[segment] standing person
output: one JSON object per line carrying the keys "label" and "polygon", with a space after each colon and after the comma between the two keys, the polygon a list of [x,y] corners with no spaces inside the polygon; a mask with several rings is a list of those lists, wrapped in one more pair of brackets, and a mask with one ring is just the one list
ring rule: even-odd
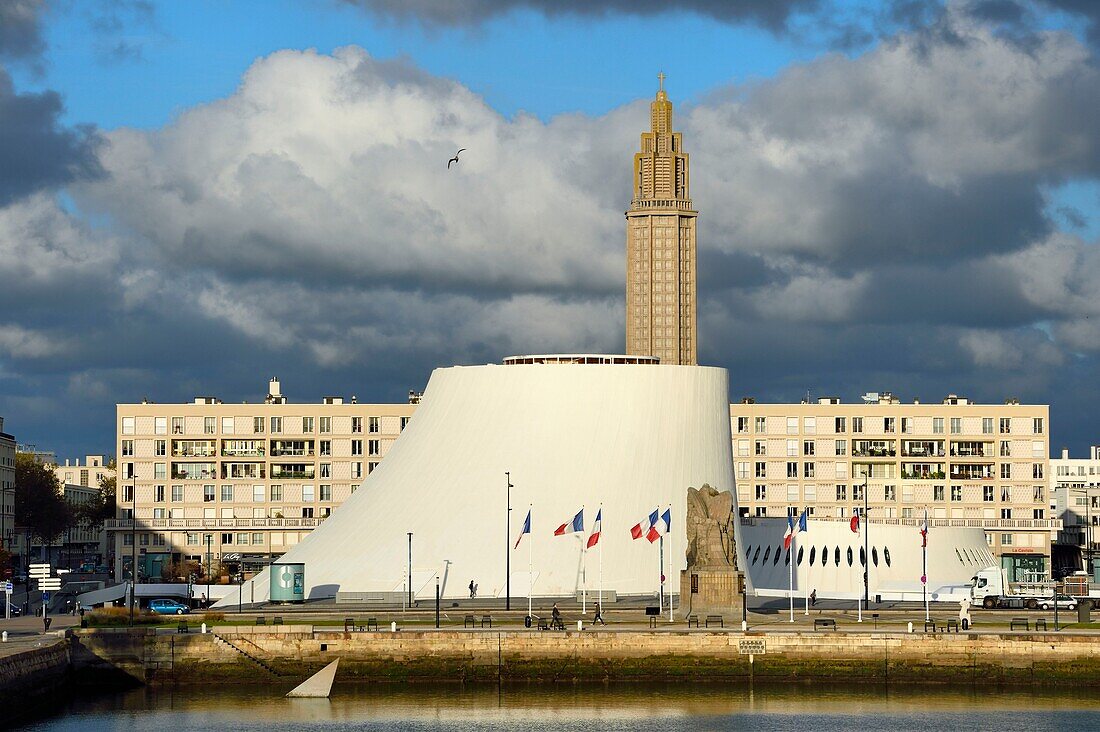
{"label": "standing person", "polygon": [[816,593],[816,589],[812,589],[810,596],[811,606],[815,606],[816,604],[817,597]]}
{"label": "standing person", "polygon": [[471,579],[469,586],[470,599],[474,599],[476,596],[476,586],[473,580]]}
{"label": "standing person", "polygon": [[560,611],[556,602],[555,602],[552,608],[552,625],[556,627],[561,626],[563,627],[563,625]]}
{"label": "standing person", "polygon": [[602,616],[602,607],[598,601],[595,605],[595,612],[592,623],[594,624],[598,622],[602,625],[607,625]]}

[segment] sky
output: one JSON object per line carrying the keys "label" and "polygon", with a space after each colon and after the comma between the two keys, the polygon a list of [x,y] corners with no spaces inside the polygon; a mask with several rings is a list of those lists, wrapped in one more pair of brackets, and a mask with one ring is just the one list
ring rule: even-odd
{"label": "sky", "polygon": [[[950,392],[996,404],[1008,398],[1051,405],[1051,448],[1080,452],[1100,440],[1100,67],[1100,3],[1085,0],[304,0],[0,0],[0,414],[16,439],[67,457],[113,451],[116,402],[185,402],[200,394],[236,401],[263,399],[268,377],[279,375],[292,402],[336,394],[389,403],[424,387],[433,368],[530,352],[623,351],[625,223],[632,159],[661,71],[691,160],[699,246],[700,362],[729,368],[731,397],[776,401],[890,390],[905,400],[938,401]],[[468,148],[455,170],[444,166],[458,147]]]}

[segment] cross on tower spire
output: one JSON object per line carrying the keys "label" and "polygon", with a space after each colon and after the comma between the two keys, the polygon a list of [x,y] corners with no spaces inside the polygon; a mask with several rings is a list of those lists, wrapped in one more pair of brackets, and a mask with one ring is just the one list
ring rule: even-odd
{"label": "cross on tower spire", "polygon": [[663,91],[663,83],[666,77],[662,70],[657,76],[659,80],[659,91]]}

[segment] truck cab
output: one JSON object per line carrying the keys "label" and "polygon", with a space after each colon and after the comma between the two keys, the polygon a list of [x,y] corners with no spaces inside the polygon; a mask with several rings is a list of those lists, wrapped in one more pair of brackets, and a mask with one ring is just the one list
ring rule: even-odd
{"label": "truck cab", "polygon": [[971,597],[973,604],[989,608],[997,606],[1000,597],[1007,595],[1008,582],[1006,573],[1003,569],[995,567],[988,567],[979,571],[972,579]]}

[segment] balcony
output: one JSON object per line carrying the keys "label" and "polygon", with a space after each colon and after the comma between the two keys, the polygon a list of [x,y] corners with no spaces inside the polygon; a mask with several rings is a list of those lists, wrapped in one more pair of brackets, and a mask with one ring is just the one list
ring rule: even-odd
{"label": "balcony", "polygon": [[171,474],[173,480],[213,480],[217,479],[217,468],[215,463],[173,463]]}
{"label": "balcony", "polygon": [[995,454],[994,446],[992,442],[957,442],[952,444],[950,455],[953,457],[970,457],[993,458]]}
{"label": "balcony", "polygon": [[[211,518],[167,519],[137,519],[137,530],[160,529],[178,530],[201,529],[292,528],[316,528],[326,517],[267,518]],[[133,531],[133,519],[110,519],[105,522],[106,529],[112,531]]]}
{"label": "balcony", "polygon": [[945,478],[944,465],[941,463],[902,463],[901,478],[908,480],[942,480]]}
{"label": "balcony", "polygon": [[950,476],[952,480],[971,481],[988,481],[994,479],[994,475],[993,466],[988,464],[952,464],[950,470]]}
{"label": "balcony", "polygon": [[852,440],[852,457],[891,458],[896,456],[896,443],[892,440],[887,441],[881,440]]}
{"label": "balcony", "polygon": [[314,457],[314,440],[271,440],[271,457]]}
{"label": "balcony", "polygon": [[182,441],[172,440],[172,457],[194,458],[217,457],[217,452],[215,441]]}
{"label": "balcony", "polygon": [[223,463],[221,475],[222,479],[265,479],[266,472],[262,463]]}
{"label": "balcony", "polygon": [[945,457],[945,452],[943,441],[919,441],[903,440],[902,445],[902,457]]}
{"label": "balcony", "polygon": [[266,441],[260,440],[224,440],[222,444],[222,455],[225,457],[261,457],[265,456],[266,448]]}
{"label": "balcony", "polygon": [[[1029,519],[965,518],[931,518],[927,519],[930,527],[946,527],[977,528],[989,530],[1014,529],[1059,530],[1063,528],[1061,519]],[[875,510],[872,506],[871,516],[867,523],[885,525],[921,526],[924,520],[923,516],[916,518],[878,518],[874,516]],[[755,526],[761,521],[782,521],[785,517],[740,517],[741,524],[745,526]],[[851,517],[834,517],[819,515],[814,515],[811,520],[815,522],[824,521],[849,522]],[[1095,542],[1099,548],[1100,542]]]}
{"label": "balcony", "polygon": [[315,475],[315,466],[311,464],[271,464],[271,479],[313,479]]}

